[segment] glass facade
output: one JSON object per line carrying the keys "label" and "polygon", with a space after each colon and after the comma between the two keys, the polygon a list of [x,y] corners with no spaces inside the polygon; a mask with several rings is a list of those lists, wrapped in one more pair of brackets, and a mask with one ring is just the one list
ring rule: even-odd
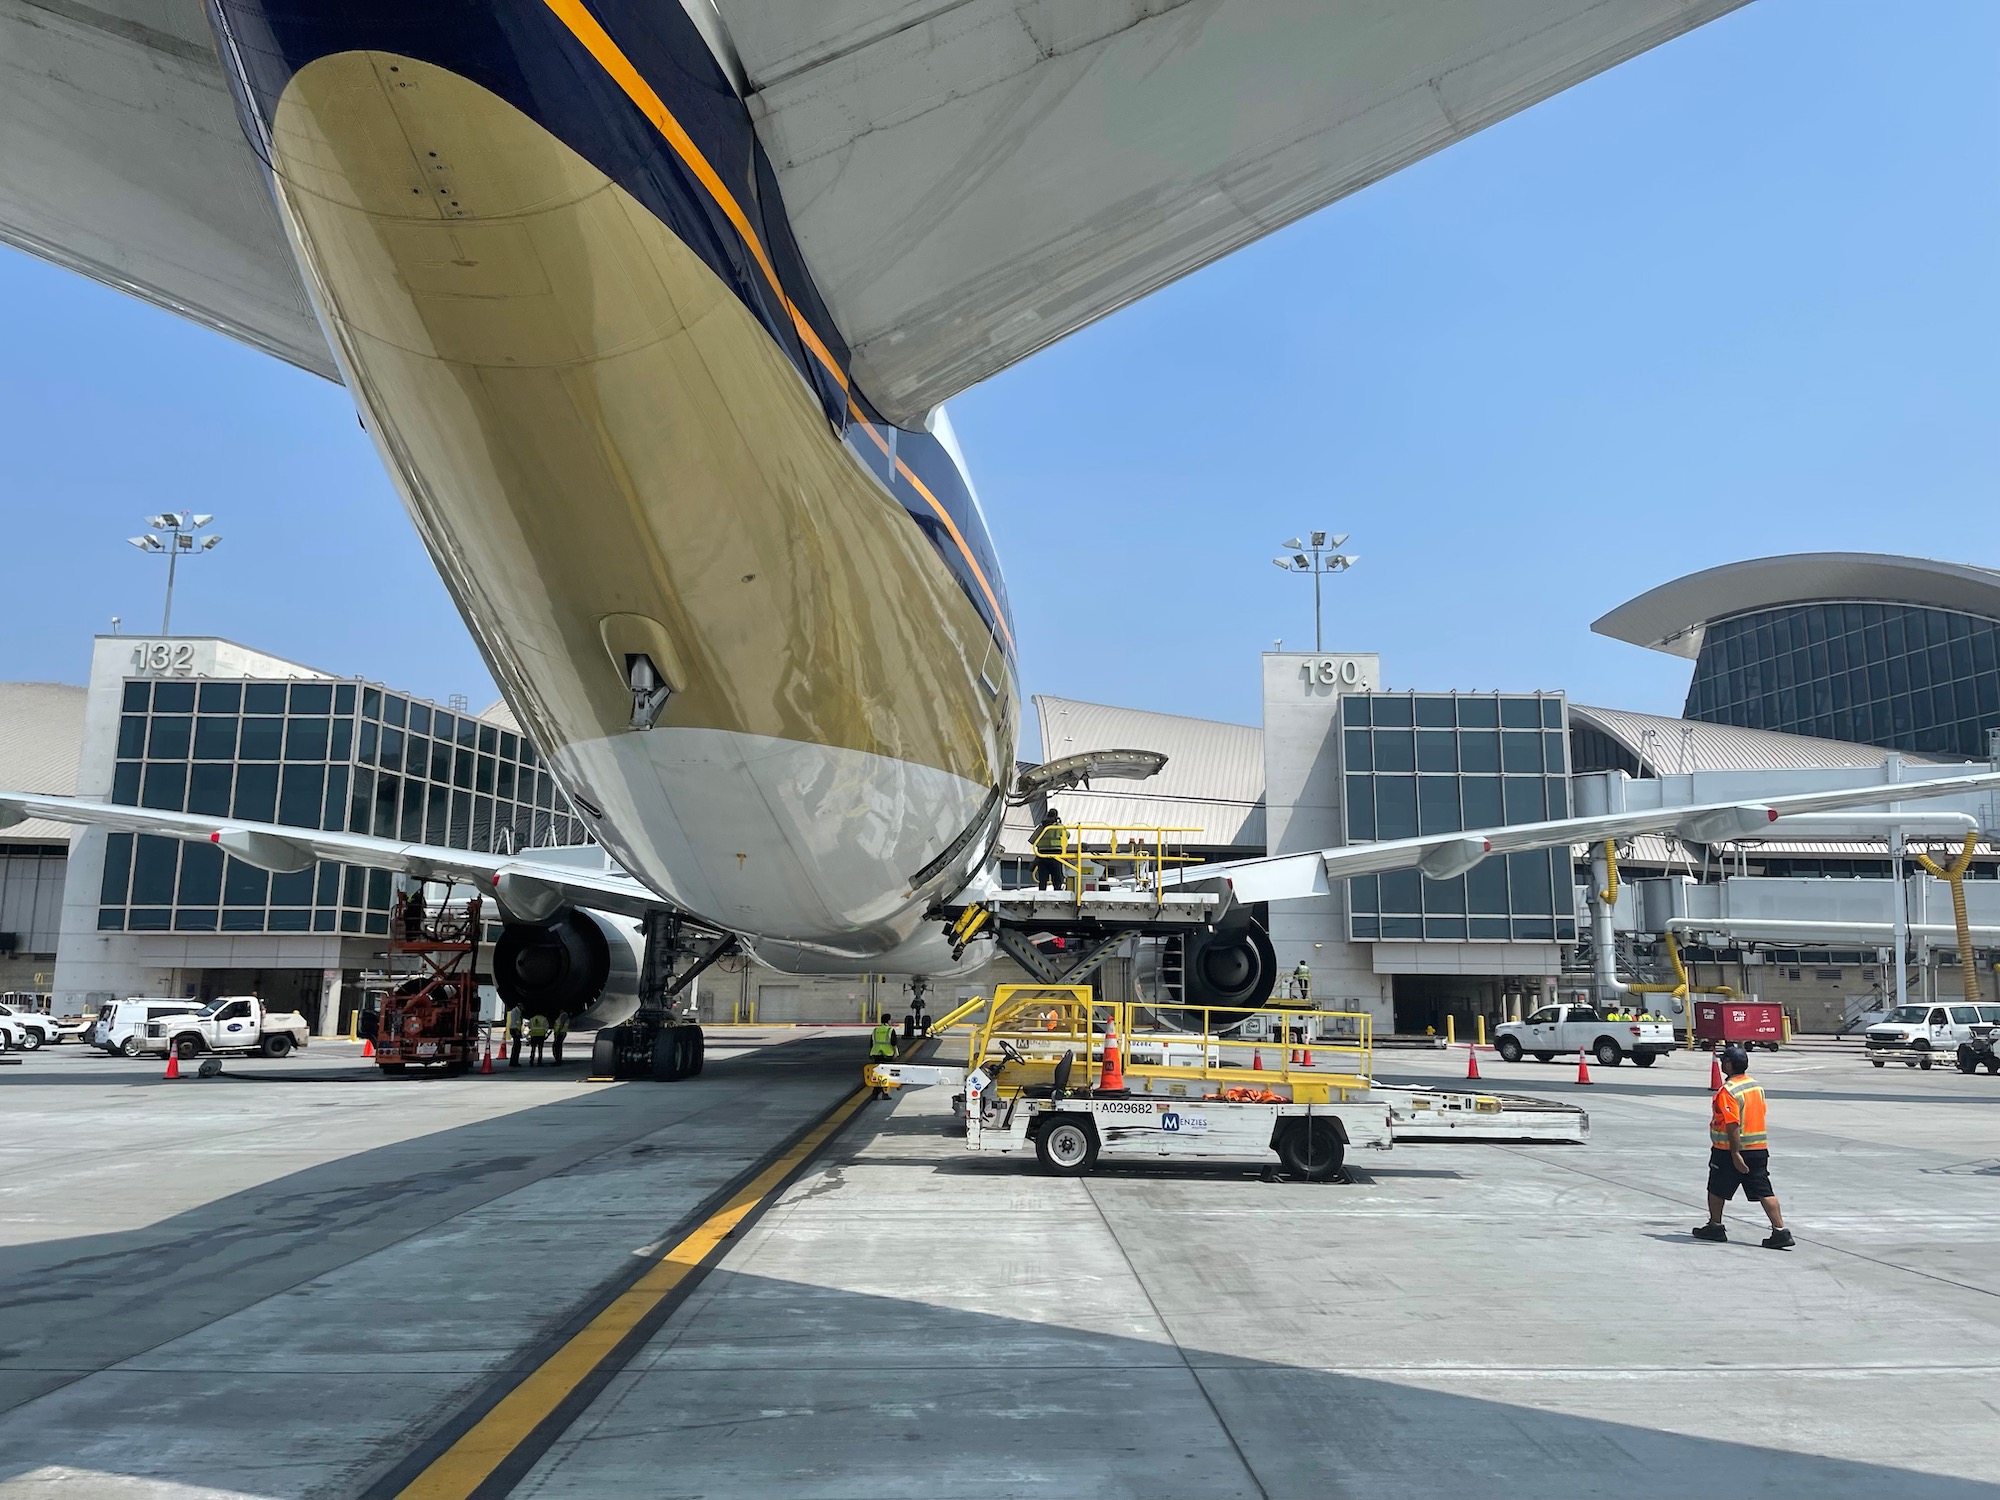
{"label": "glass facade", "polygon": [[1872,744],[1885,748],[1985,759],[1988,729],[2000,728],[2000,622],[1961,613],[1905,604],[1821,602],[1758,611],[1715,623],[1705,633],[1684,709],[1685,718]]}
{"label": "glass facade", "polygon": [[[1561,696],[1361,694],[1342,699],[1342,763],[1348,842],[1377,841],[1568,817],[1567,703]],[[1568,852],[1545,850],[1491,857],[1463,876],[1438,881],[1411,870],[1348,880],[1350,937],[1356,940],[1389,939],[1575,941],[1576,927]]]}
{"label": "glass facade", "polygon": [[[246,821],[345,831],[488,852],[587,843],[586,832],[532,745],[513,731],[376,687],[352,682],[130,679],[124,684],[112,801]],[[300,874],[272,875],[229,857],[213,845],[113,832],[107,839],[98,927],[105,931],[386,934],[393,885],[388,872],[326,862]]]}

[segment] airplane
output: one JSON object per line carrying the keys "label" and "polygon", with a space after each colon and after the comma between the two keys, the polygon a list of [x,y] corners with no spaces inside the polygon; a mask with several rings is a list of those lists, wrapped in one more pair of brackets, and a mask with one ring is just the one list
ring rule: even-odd
{"label": "airplane", "polygon": [[[344,384],[497,683],[616,871],[92,803],[0,793],[0,812],[206,840],[269,870],[319,857],[489,885],[506,919],[495,982],[534,1008],[579,1010],[738,943],[779,969],[945,975],[986,961],[987,945],[958,946],[935,915],[989,892],[1021,711],[1017,642],[1001,567],[943,403],[958,391],[1210,260],[1566,86],[1734,9],[1742,0],[1417,0],[1389,7],[1304,0],[840,0],[453,0],[0,0],[0,96],[8,100],[0,176],[0,237]],[[1451,864],[1494,830],[1372,849],[1367,858]],[[1575,821],[1541,829],[1547,843],[1594,837]],[[659,1028],[633,1032],[635,1054],[663,1044]],[[1326,851],[1320,881],[1353,852]]]}

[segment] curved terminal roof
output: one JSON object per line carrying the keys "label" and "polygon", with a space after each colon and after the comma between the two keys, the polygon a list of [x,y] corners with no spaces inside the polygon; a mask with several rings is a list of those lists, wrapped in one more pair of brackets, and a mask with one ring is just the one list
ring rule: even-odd
{"label": "curved terminal roof", "polygon": [[[74,795],[83,742],[87,688],[78,685],[40,682],[0,682],[0,785],[16,790]],[[72,831],[68,825],[41,820],[28,820],[0,832],[0,843],[68,844]]]}
{"label": "curved terminal roof", "polygon": [[1692,659],[1697,657],[1706,628],[1717,621],[1757,610],[1817,601],[1894,602],[1950,610],[2000,620],[2000,570],[1928,559],[1861,553],[1829,552],[1794,554],[1748,560],[1703,570],[1661,585],[1608,612],[1591,625],[1598,634]]}
{"label": "curved terminal roof", "polygon": [[1648,775],[1661,776],[1720,771],[1799,770],[1880,766],[1889,754],[1899,754],[1907,765],[1962,764],[1960,758],[1890,749],[1769,730],[1587,706],[1571,702],[1568,710],[1572,730],[1580,726],[1598,730],[1626,750]]}

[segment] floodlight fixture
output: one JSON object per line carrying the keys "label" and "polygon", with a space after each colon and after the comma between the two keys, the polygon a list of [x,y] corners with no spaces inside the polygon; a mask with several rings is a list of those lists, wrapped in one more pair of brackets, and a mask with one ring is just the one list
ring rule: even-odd
{"label": "floodlight fixture", "polygon": [[166,554],[170,560],[161,630],[163,636],[171,634],[171,608],[179,553],[211,552],[222,540],[220,534],[197,539],[194,532],[206,526],[216,518],[211,514],[161,512],[148,520],[149,532],[143,536],[128,538],[127,542],[144,552]]}
{"label": "floodlight fixture", "polygon": [[1336,549],[1345,544],[1349,534],[1331,534],[1325,530],[1313,530],[1305,534],[1310,538],[1309,544],[1295,537],[1282,544],[1293,553],[1289,560],[1273,559],[1274,565],[1288,571],[1313,574],[1314,579],[1315,607],[1315,652],[1322,650],[1322,623],[1321,574],[1347,571],[1359,560],[1358,556],[1339,553]]}

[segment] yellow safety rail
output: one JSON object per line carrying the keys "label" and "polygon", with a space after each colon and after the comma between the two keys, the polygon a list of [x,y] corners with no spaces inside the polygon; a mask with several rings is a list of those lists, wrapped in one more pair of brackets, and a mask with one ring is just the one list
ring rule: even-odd
{"label": "yellow safety rail", "polygon": [[[1242,1007],[1170,1006],[1184,1024],[1172,1030],[1152,1023],[1151,1006],[1095,999],[1089,986],[1026,984],[998,986],[985,1019],[975,1026],[968,1042],[968,1069],[1005,1055],[1004,1041],[1025,1059],[1005,1065],[1001,1093],[1015,1093],[1025,1084],[1048,1082],[1065,1051],[1073,1056],[1071,1087],[1092,1088],[1101,1084],[1105,1030],[1118,1034],[1123,1072],[1135,1093],[1172,1097],[1211,1097],[1230,1088],[1266,1090],[1302,1103],[1325,1103],[1367,1092],[1372,1077],[1372,1019],[1369,1015],[1292,1006],[1258,1008],[1285,1028],[1285,1040],[1261,1040],[1230,1034],[1245,1015]],[[932,1029],[952,1022],[984,1001],[971,1001]],[[1291,1041],[1295,1029],[1314,1040]],[[1313,1053],[1313,1067],[1303,1064],[1306,1051]]]}
{"label": "yellow safety rail", "polygon": [[1933,876],[1946,882],[1951,893],[1960,959],[1962,989],[1967,1003],[1978,1004],[1983,999],[1970,931],[1964,880],[1978,841],[1977,832],[1967,832],[1960,853],[1949,866],[1941,866],[1927,853],[1916,854],[1917,862]]}
{"label": "yellow safety rail", "polygon": [[1194,827],[1079,823],[1055,825],[1063,833],[1061,850],[1049,851],[1037,847],[1036,854],[1056,860],[1065,872],[1065,888],[1080,902],[1090,880],[1099,875],[1114,875],[1142,888],[1150,888],[1156,899],[1162,894],[1162,876],[1168,867],[1197,863],[1196,859],[1184,851],[1185,837],[1202,831]]}

